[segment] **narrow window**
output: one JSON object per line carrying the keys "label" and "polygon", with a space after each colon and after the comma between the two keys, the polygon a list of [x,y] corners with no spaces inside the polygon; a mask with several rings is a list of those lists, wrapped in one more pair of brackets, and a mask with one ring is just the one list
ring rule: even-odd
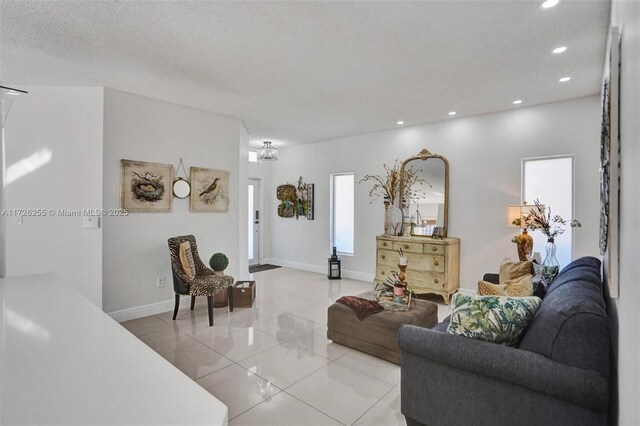
{"label": "narrow window", "polygon": [[331,226],[331,236],[332,246],[336,246],[338,253],[349,255],[354,255],[354,173],[347,174],[336,174],[331,176],[332,207]]}
{"label": "narrow window", "polygon": [[249,162],[257,162],[257,151],[248,151],[248,158]]}
{"label": "narrow window", "polygon": [[[567,221],[564,233],[555,238],[557,249],[556,256],[562,268],[571,262],[573,255],[573,231],[568,222],[574,218],[573,171],[573,156],[522,159],[522,192],[523,200],[532,205],[537,198],[546,208],[550,208],[552,217],[558,215]],[[540,231],[535,231],[531,233],[534,239],[534,253],[539,252],[543,261],[545,257],[545,247],[547,240],[546,236]]]}

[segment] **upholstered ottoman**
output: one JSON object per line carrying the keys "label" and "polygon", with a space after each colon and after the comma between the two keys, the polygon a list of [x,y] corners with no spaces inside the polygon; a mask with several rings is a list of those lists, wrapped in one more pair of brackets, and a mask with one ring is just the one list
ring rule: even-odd
{"label": "upholstered ottoman", "polygon": [[[327,338],[335,342],[370,354],[397,364],[400,364],[400,353],[397,341],[398,332],[401,325],[406,324],[430,328],[438,323],[437,304],[423,300],[415,300],[410,309],[404,312],[386,310],[368,316],[362,320],[358,319],[353,309],[341,303],[335,303],[328,308]],[[374,299],[372,291],[358,295],[359,298]]]}

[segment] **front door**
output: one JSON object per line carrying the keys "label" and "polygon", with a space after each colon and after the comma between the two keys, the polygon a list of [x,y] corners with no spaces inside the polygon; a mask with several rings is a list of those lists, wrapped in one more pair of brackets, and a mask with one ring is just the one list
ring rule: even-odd
{"label": "front door", "polygon": [[260,188],[260,183],[259,179],[249,179],[248,190],[248,261],[249,265],[254,265],[259,263],[260,259],[260,226],[261,216],[259,200]]}

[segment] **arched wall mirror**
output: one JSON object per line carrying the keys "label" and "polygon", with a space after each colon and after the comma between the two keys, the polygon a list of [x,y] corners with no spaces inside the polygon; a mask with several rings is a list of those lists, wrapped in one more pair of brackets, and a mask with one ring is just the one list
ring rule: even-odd
{"label": "arched wall mirror", "polygon": [[447,238],[448,224],[448,184],[449,166],[446,158],[423,149],[418,155],[409,158],[403,162],[401,169],[400,197],[398,197],[401,208],[406,218],[410,218],[413,224],[411,235],[418,236],[433,236],[435,227],[438,236]]}

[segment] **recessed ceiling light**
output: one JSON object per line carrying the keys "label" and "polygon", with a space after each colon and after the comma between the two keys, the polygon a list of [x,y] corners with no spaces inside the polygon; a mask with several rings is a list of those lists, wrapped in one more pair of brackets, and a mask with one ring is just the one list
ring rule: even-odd
{"label": "recessed ceiling light", "polygon": [[566,82],[571,80],[571,77],[563,77],[559,79],[559,82]]}
{"label": "recessed ceiling light", "polygon": [[451,116],[457,115],[456,114],[456,112],[454,111],[452,111],[447,114]]}
{"label": "recessed ceiling light", "polygon": [[567,49],[567,47],[563,46],[556,48],[552,50],[552,53],[557,54],[565,52]]}
{"label": "recessed ceiling light", "polygon": [[397,121],[398,126],[399,125],[403,125],[404,123],[404,121]]}
{"label": "recessed ceiling light", "polygon": [[520,100],[515,100],[514,99],[513,104],[520,104],[524,101]]}
{"label": "recessed ceiling light", "polygon": [[559,2],[559,0],[546,0],[541,4],[541,8],[547,9],[556,6]]}

